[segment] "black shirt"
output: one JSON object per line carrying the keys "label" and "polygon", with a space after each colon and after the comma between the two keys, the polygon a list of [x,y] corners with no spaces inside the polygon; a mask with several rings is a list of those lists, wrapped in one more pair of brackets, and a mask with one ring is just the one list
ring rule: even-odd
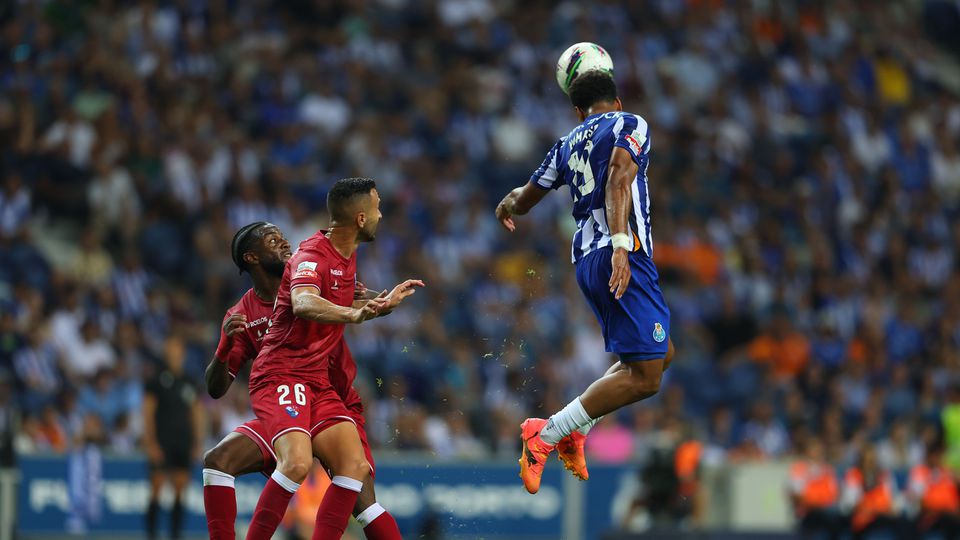
{"label": "black shirt", "polygon": [[147,382],[145,392],[154,396],[157,402],[155,417],[156,435],[158,444],[164,448],[191,448],[194,442],[194,436],[191,409],[197,397],[197,391],[192,382],[182,375],[177,376],[168,370],[164,370]]}

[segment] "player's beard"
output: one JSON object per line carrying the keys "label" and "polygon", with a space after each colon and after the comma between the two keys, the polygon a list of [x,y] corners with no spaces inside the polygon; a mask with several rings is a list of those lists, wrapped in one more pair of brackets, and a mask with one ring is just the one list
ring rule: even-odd
{"label": "player's beard", "polygon": [[377,223],[373,223],[366,226],[358,231],[358,237],[361,242],[371,242],[375,240],[376,236]]}
{"label": "player's beard", "polygon": [[274,259],[261,261],[261,266],[269,275],[282,278],[286,262],[279,258]]}

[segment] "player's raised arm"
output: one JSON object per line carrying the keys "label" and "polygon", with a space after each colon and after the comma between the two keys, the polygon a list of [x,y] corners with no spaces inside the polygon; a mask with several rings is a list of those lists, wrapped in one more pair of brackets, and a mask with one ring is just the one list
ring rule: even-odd
{"label": "player's raised arm", "polygon": [[548,190],[560,187],[563,183],[558,174],[558,157],[565,138],[561,138],[550,149],[540,166],[532,175],[528,183],[511,191],[503,199],[498,205],[495,212],[498,220],[510,232],[515,231],[515,224],[511,216],[518,215],[524,215],[543,199]]}
{"label": "player's raised arm", "polygon": [[233,347],[235,335],[243,330],[247,321],[245,316],[241,313],[234,313],[227,317],[223,323],[220,341],[214,356],[208,365],[205,372],[205,381],[208,394],[215,399],[222,397],[228,390],[233,380],[228,368],[229,359],[228,357]]}
{"label": "player's raised arm", "polygon": [[606,217],[610,232],[613,249],[612,264],[612,272],[609,283],[611,293],[619,300],[627,289],[631,275],[629,262],[627,256],[632,247],[632,240],[629,235],[628,219],[632,206],[631,187],[638,171],[638,166],[628,150],[618,146],[614,148],[608,167],[608,176],[605,192]]}
{"label": "player's raised arm", "polygon": [[366,300],[358,307],[347,307],[338,305],[322,297],[315,286],[305,286],[295,287],[291,292],[292,311],[295,316],[323,324],[336,324],[359,323],[376,317],[385,303],[385,298],[377,298]]}
{"label": "player's raised arm", "polygon": [[496,208],[496,216],[498,220],[508,231],[513,232],[516,226],[512,218],[515,215],[524,215],[546,196],[547,190],[538,188],[532,181],[523,186],[516,188],[506,195]]}

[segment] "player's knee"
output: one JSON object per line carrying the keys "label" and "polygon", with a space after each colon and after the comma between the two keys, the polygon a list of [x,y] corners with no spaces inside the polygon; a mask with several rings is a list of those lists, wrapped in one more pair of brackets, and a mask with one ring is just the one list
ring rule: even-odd
{"label": "player's knee", "polygon": [[660,377],[651,377],[649,378],[637,379],[633,380],[629,390],[630,396],[634,402],[649,398],[657,394],[660,388]]}
{"label": "player's knee", "polygon": [[207,451],[203,457],[203,467],[232,475],[234,475],[234,471],[230,470],[229,455],[218,446]]}
{"label": "player's knee", "polygon": [[291,459],[278,463],[277,469],[285,476],[294,482],[301,483],[307,478],[312,464],[312,458],[310,461],[301,459]]}
{"label": "player's knee", "polygon": [[370,473],[370,468],[369,464],[365,458],[355,458],[347,461],[340,466],[338,471],[334,471],[336,475],[342,475],[356,480],[361,482],[365,482]]}

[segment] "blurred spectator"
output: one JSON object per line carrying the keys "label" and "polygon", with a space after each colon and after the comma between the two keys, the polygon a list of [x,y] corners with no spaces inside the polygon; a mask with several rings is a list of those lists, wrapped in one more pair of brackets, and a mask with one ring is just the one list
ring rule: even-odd
{"label": "blurred spectator", "polygon": [[840,504],[850,515],[850,527],[855,539],[868,538],[873,532],[886,530],[899,539],[905,534],[903,524],[897,514],[895,482],[891,474],[880,467],[876,452],[868,446],[861,454],[857,465],[848,469],[844,477],[841,494]]}
{"label": "blurred spectator", "polygon": [[789,491],[800,533],[806,538],[816,534],[826,534],[833,539],[839,539],[843,528],[843,521],[837,510],[839,491],[835,469],[827,462],[824,444],[818,437],[811,437],[808,441],[802,457],[791,465]]}
{"label": "blurred spectator", "polygon": [[909,423],[902,418],[893,422],[889,430],[889,435],[877,444],[878,460],[881,468],[899,473],[906,473],[915,466],[920,465],[924,459],[924,444],[912,435]]}
{"label": "blurred spectator", "polygon": [[784,314],[777,314],[766,328],[749,344],[749,354],[754,361],[766,365],[779,379],[783,380],[797,376],[805,367],[809,359],[810,351],[809,339],[794,329],[788,317]]}
{"label": "blurred spectator", "polygon": [[104,426],[96,415],[88,414],[84,419],[82,431],[78,433],[69,459],[68,472],[69,476],[68,483],[70,499],[70,509],[66,525],[67,532],[76,535],[86,534],[90,526],[96,524],[102,516],[103,462],[100,448],[105,442]]}
{"label": "blurred spectator", "polygon": [[35,411],[54,401],[63,382],[60,372],[60,357],[54,346],[47,339],[43,328],[35,327],[27,335],[27,343],[13,355],[13,363],[21,389],[21,404],[25,410]]}
{"label": "blurred spectator", "polygon": [[100,370],[104,368],[110,369],[114,367],[116,361],[115,354],[108,341],[102,337],[99,324],[95,321],[88,318],[83,323],[80,329],[81,341],[66,353],[66,363],[67,371],[76,377],[91,378]]}
{"label": "blurred spectator", "polygon": [[743,430],[743,437],[744,441],[754,444],[765,457],[779,457],[788,451],[790,443],[786,429],[776,417],[772,404],[767,401],[763,400],[754,403],[750,420],[745,423]]}
{"label": "blurred spectator", "polygon": [[17,240],[22,240],[27,234],[26,226],[30,215],[31,205],[30,196],[20,176],[15,173],[10,173],[5,178],[3,188],[0,192],[0,241],[4,244]]}
{"label": "blurred spectator", "polygon": [[927,448],[925,462],[912,468],[909,475],[908,495],[910,499],[919,509],[916,525],[918,535],[925,535],[931,532],[938,533],[948,538],[956,538],[960,533],[960,499],[956,479],[944,463],[944,449],[939,442]]}
{"label": "blurred spectator", "polygon": [[112,370],[108,368],[100,368],[94,376],[91,383],[81,389],[79,397],[79,407],[86,414],[95,414],[103,425],[112,428],[115,424],[118,418],[128,410],[129,403],[123,390],[115,381]]}
{"label": "blurred spectator", "polygon": [[150,283],[150,278],[147,272],[143,267],[139,256],[136,252],[130,251],[124,255],[122,266],[114,271],[112,279],[113,287],[119,300],[121,315],[126,318],[139,319],[148,310],[147,299],[147,290]]}
{"label": "blurred spectator", "polygon": [[94,175],[87,189],[88,204],[91,212],[92,230],[101,235],[112,233],[123,234],[120,228],[134,225],[138,222],[141,209],[140,200],[136,191],[133,178],[129,171],[122,165],[111,163],[108,156],[101,155],[94,166]]}
{"label": "blurred spectator", "polygon": [[76,254],[70,264],[69,272],[79,285],[89,287],[100,287],[108,284],[113,271],[113,262],[109,253],[103,246],[99,235],[95,229],[89,228],[82,233]]}

